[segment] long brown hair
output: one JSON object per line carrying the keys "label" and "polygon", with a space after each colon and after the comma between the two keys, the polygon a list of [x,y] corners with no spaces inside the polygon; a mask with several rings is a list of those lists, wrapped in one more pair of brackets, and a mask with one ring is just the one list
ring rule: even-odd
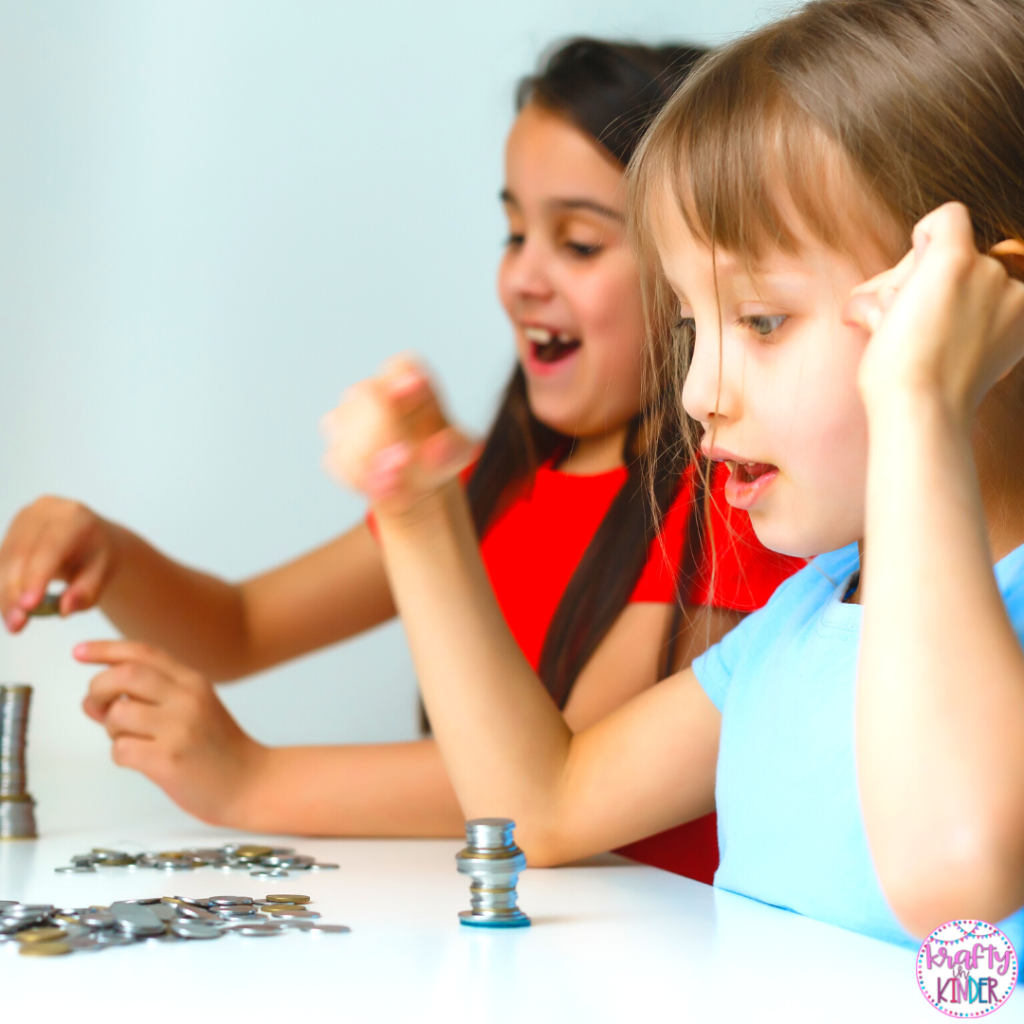
{"label": "long brown hair", "polygon": [[[669,506],[685,465],[684,450],[670,431],[658,431],[653,506],[644,485],[638,438],[643,420],[658,407],[676,405],[669,391],[656,396],[628,429],[624,454],[628,476],[591,541],[560,600],[546,634],[538,673],[558,706],[563,708],[576,678],[626,604],[641,573],[660,520],[655,510]],[[537,73],[521,80],[516,96],[517,110],[534,103],[560,116],[590,136],[625,168],[646,128],[705,50],[689,46],[647,47],[576,38],[545,57]],[[477,531],[481,538],[499,513],[531,480],[538,467],[568,455],[574,440],[540,422],[529,407],[523,370],[516,367],[467,489]]]}
{"label": "long brown hair", "polygon": [[670,195],[694,237],[753,262],[774,246],[793,253],[799,246],[779,202],[791,203],[809,231],[837,251],[852,252],[851,240],[866,233],[894,260],[909,248],[914,223],[944,202],[959,201],[969,207],[980,252],[1005,238],[1024,238],[1024,4],[1019,0],[816,0],[786,18],[738,40],[709,57],[662,110],[642,144],[629,172],[629,217],[645,274],[645,308],[660,379],[683,380],[694,339],[683,331],[666,351],[662,341],[672,331],[678,305],[656,267],[650,213]]}

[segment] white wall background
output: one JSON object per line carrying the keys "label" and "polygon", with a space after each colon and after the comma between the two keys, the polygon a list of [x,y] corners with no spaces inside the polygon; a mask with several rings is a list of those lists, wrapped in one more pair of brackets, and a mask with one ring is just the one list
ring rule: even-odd
{"label": "white wall background", "polygon": [[[0,0],[0,525],[41,492],[74,496],[138,530],[171,554],[229,577],[242,577],[324,541],[361,515],[361,504],[322,476],[317,421],[344,388],[397,349],[416,348],[435,366],[457,415],[482,430],[511,363],[510,337],[492,289],[503,229],[498,202],[503,136],[511,121],[513,85],[553,40],[579,33],[645,40],[722,40],[772,15],[762,0],[521,0],[513,5],[475,0],[286,0]],[[405,739],[415,735],[415,680],[399,626],[392,626],[238,686],[225,697],[247,730],[268,743]],[[103,618],[92,613],[65,623],[42,621],[15,639],[0,630],[0,679],[31,681],[37,688],[32,733],[33,762],[106,761],[106,738],[77,708],[89,676],[68,655],[75,640],[111,634]]]}

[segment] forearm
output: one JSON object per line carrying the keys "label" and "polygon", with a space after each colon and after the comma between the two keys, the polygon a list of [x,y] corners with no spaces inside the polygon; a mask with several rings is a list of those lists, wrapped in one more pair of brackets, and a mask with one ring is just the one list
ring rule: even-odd
{"label": "forearm", "polygon": [[161,648],[215,680],[234,678],[248,670],[248,637],[244,601],[239,587],[179,564],[158,551],[141,538],[122,527],[112,526],[116,547],[116,569],[101,599],[100,608],[126,637],[141,640]]}
{"label": "forearm", "polygon": [[463,833],[463,816],[434,741],[423,741],[395,744],[276,748],[266,749],[239,799],[219,824],[254,832],[333,836],[457,836]]}
{"label": "forearm", "polygon": [[1024,902],[1024,659],[995,582],[968,432],[954,414],[932,397],[903,395],[871,409],[865,564],[863,582],[864,616],[857,699],[857,757],[865,821],[879,876],[894,908],[911,930],[926,932],[945,919],[970,916],[996,921]]}
{"label": "forearm", "polygon": [[571,732],[509,632],[483,567],[462,489],[452,483],[400,519],[380,518],[379,525],[390,581],[417,667],[421,689],[453,786],[467,817],[506,816],[517,820],[520,845],[543,861],[552,844],[551,833],[558,829],[560,792],[569,754]]}

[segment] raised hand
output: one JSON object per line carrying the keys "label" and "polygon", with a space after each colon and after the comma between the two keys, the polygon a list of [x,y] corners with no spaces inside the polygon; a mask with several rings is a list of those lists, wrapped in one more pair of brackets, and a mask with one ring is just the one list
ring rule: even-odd
{"label": "raised hand", "polygon": [[9,631],[16,633],[24,628],[31,612],[41,603],[52,580],[63,580],[68,584],[60,600],[60,613],[64,616],[93,607],[99,600],[115,569],[117,550],[117,528],[80,503],[56,497],[43,497],[17,514],[0,546],[0,613]]}
{"label": "raised hand", "polygon": [[323,463],[331,476],[366,495],[380,513],[400,515],[412,509],[418,502],[458,474],[473,459],[474,445],[448,422],[426,372],[409,357],[397,357],[385,365],[380,376],[361,382],[347,392],[338,408],[321,421],[328,448]]}
{"label": "raised hand", "polygon": [[1012,239],[999,243],[988,255],[977,252],[969,212],[961,203],[946,203],[921,220],[914,230],[912,251],[895,267],[855,289],[844,311],[844,320],[864,327],[873,335],[860,368],[860,386],[866,400],[889,393],[893,387],[936,395],[962,418],[971,416],[984,394],[1024,356],[1024,284],[1008,274],[1007,266],[1024,270],[1024,241]]}
{"label": "raised hand", "polygon": [[115,763],[141,772],[163,789],[179,806],[207,822],[228,825],[243,818],[245,793],[258,779],[258,771],[267,750],[244,733],[221,702],[205,677],[173,660],[169,655],[147,644],[127,641],[101,641],[76,645],[73,654],[79,662],[109,666],[93,679],[83,705],[86,713],[105,728],[112,741],[112,757]]}

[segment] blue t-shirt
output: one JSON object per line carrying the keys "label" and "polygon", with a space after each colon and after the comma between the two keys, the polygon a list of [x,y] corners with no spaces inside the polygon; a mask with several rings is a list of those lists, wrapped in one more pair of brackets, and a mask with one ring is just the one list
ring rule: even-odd
{"label": "blue t-shirt", "polygon": [[[862,608],[842,602],[850,579],[859,566],[858,549],[854,545],[820,557],[782,584],[766,606],[753,614],[692,664],[699,682],[722,715],[716,794],[721,860],[714,885],[798,913],[898,944],[917,945],[890,910],[876,875],[862,818],[855,761],[854,718],[856,676]],[[994,572],[1014,628],[1024,644],[1024,545],[999,562]],[[1016,913],[1003,929],[1019,951],[1024,937],[1024,914]]]}

